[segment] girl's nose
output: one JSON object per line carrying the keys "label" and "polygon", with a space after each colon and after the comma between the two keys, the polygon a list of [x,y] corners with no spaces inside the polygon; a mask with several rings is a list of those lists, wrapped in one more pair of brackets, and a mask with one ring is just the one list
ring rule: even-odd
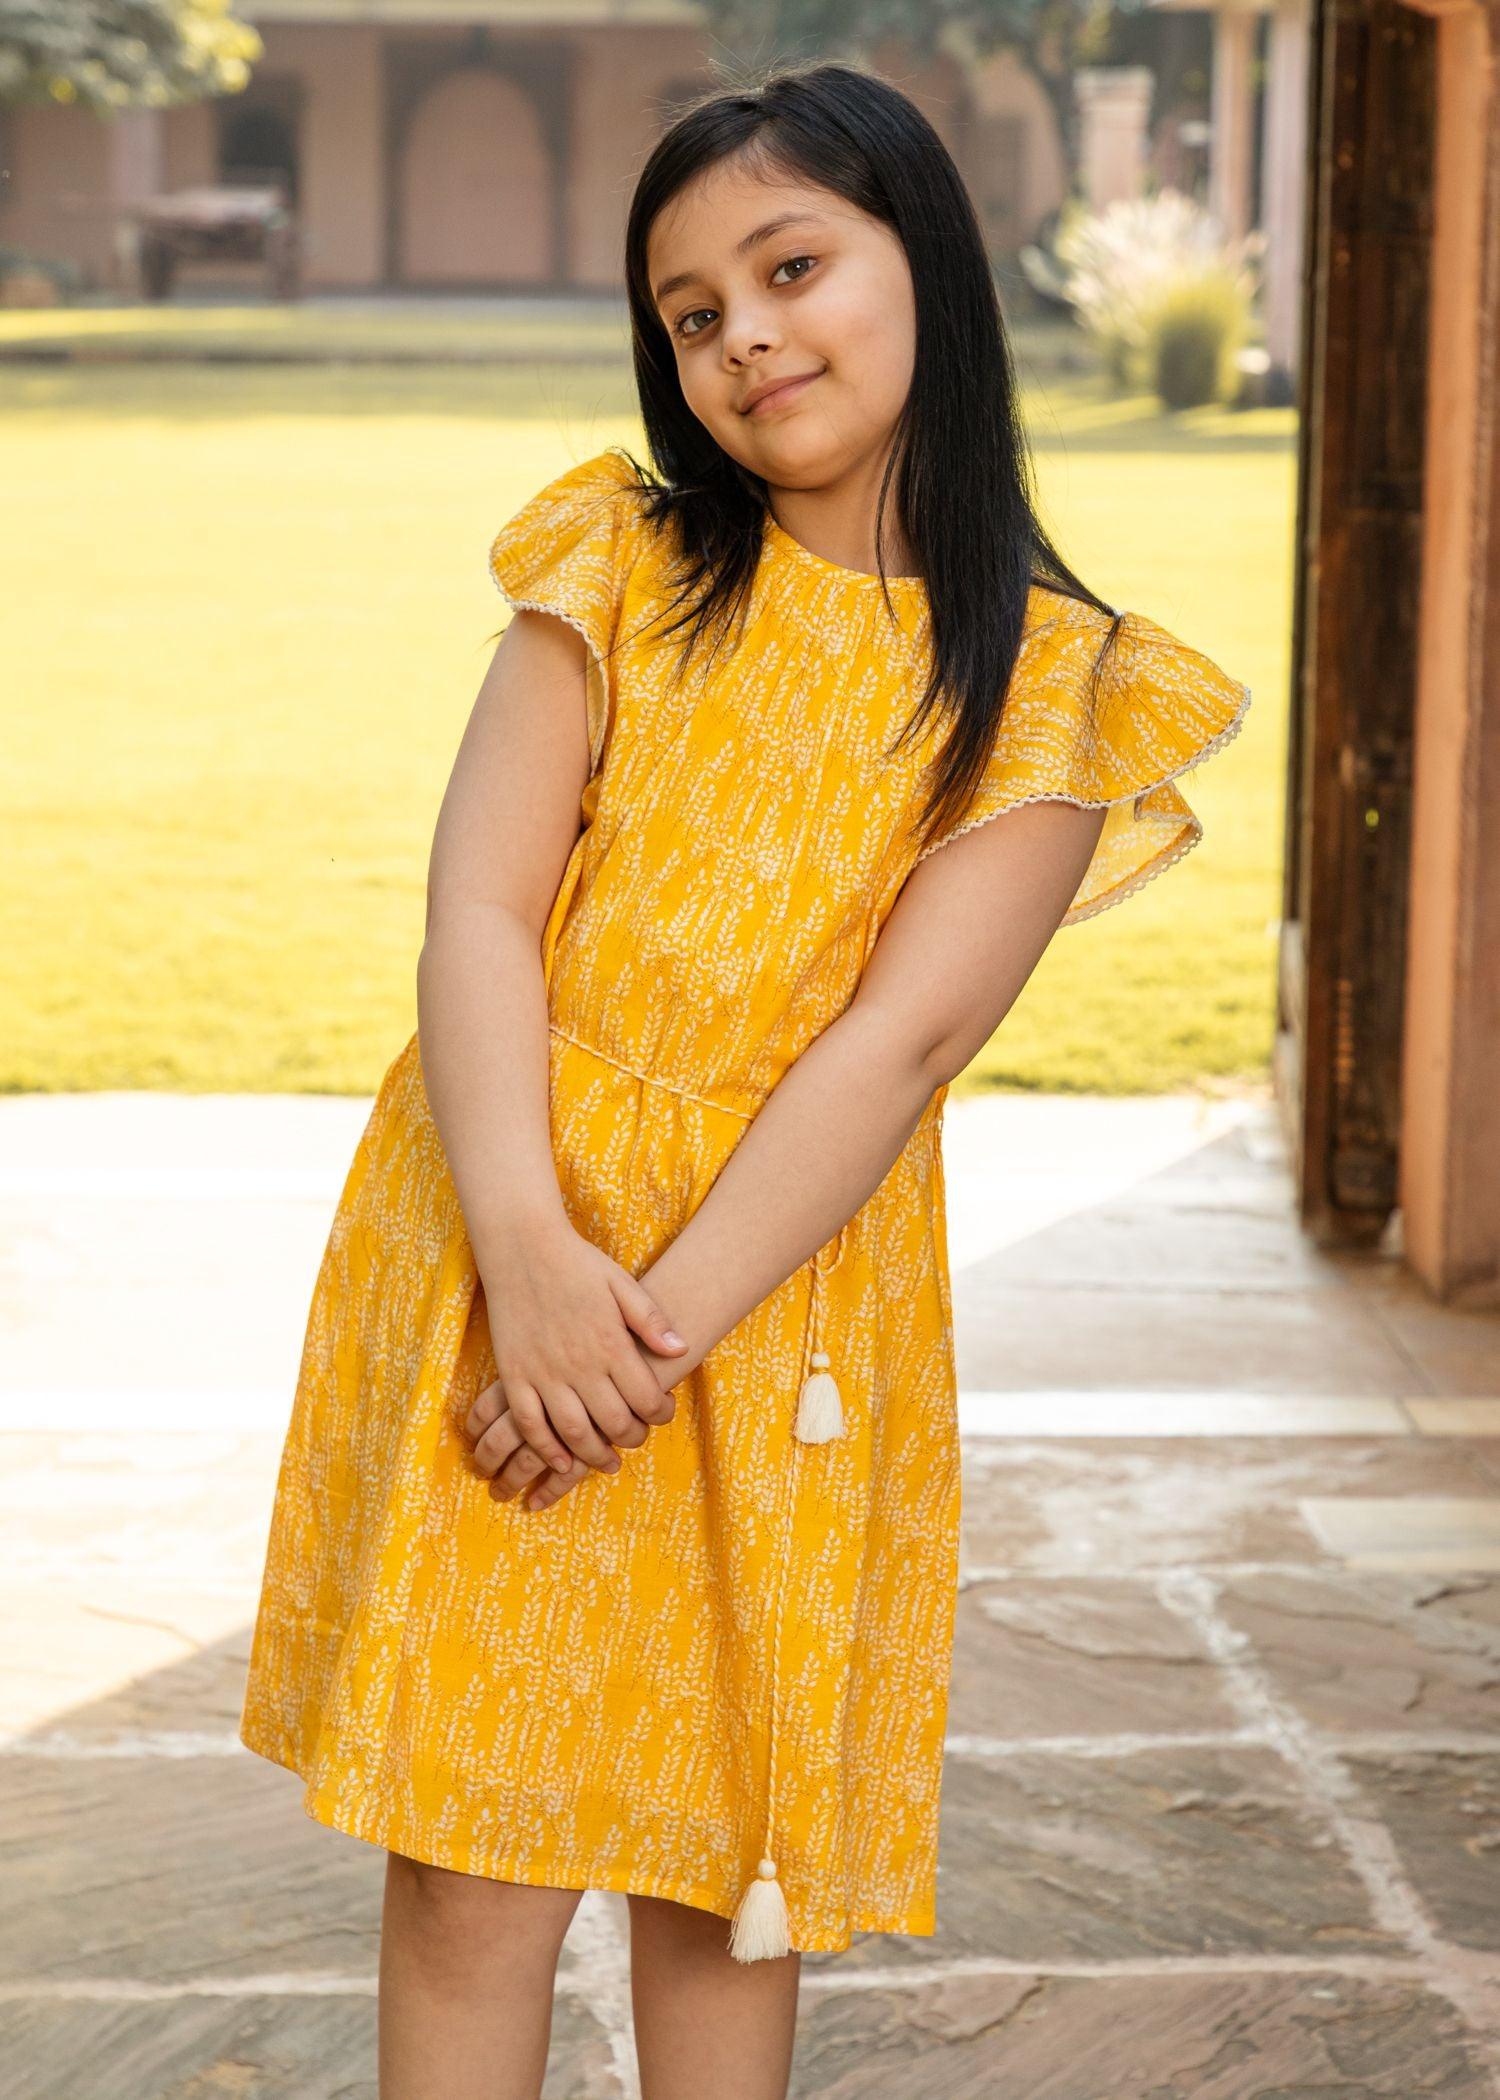
{"label": "girl's nose", "polygon": [[747,313],[738,317],[731,315],[726,320],[721,339],[726,364],[730,369],[772,353],[778,345],[778,333],[763,314],[753,315]]}

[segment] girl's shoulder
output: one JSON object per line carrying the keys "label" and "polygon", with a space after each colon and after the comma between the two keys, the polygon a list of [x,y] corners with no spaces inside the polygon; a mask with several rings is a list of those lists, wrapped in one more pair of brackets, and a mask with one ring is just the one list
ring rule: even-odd
{"label": "girl's shoulder", "polygon": [[644,543],[643,535],[654,534],[641,505],[645,490],[628,455],[609,447],[559,473],[533,493],[502,525],[489,546],[490,569],[507,596],[512,582],[520,583],[540,566],[565,560],[592,561],[614,571],[622,554]]}
{"label": "girl's shoulder", "polygon": [[1197,842],[1203,827],[1177,787],[1181,776],[1232,740],[1243,726],[1251,699],[1250,686],[1151,616],[1130,610],[1117,616],[1063,592],[1034,587],[1029,600],[1024,636],[984,774],[964,815],[916,855],[920,860],[951,838],[1025,802],[1062,800],[1108,812],[1092,863],[1062,924],[1074,923],[1131,893]]}
{"label": "girl's shoulder", "polygon": [[1069,594],[1035,585],[1030,594],[1022,644],[1006,706],[1031,696],[1051,710],[1075,716],[1080,725],[1098,730],[1144,707],[1150,713],[1193,720],[1205,713],[1215,718],[1240,712],[1244,686],[1217,662],[1152,617],[1133,609],[1113,614]]}
{"label": "girl's shoulder", "polygon": [[641,509],[642,486],[628,457],[610,448],[559,473],[539,489],[502,525],[489,544],[489,575],[513,609],[532,608],[554,614],[575,628],[589,645],[587,697],[591,762],[597,770],[615,717],[617,700],[614,653],[621,634],[621,612],[633,575],[655,542],[655,530]]}

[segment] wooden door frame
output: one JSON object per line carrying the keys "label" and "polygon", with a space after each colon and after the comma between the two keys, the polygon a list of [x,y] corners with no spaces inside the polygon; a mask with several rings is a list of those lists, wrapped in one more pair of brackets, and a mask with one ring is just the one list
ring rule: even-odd
{"label": "wooden door frame", "polygon": [[1406,938],[1423,522],[1423,475],[1434,161],[1435,41],[1432,22],[1393,0],[1316,0],[1312,10],[1290,727],[1286,803],[1286,849],[1273,1077],[1293,1159],[1302,1224],[1324,1242],[1368,1244],[1379,1238],[1398,1202]]}

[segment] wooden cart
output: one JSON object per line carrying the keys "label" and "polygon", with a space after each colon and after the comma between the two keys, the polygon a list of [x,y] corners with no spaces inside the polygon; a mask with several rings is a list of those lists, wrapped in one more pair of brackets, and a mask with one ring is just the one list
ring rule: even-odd
{"label": "wooden cart", "polygon": [[271,297],[285,301],[300,296],[300,248],[296,220],[282,185],[261,187],[197,187],[151,197],[135,207],[132,215],[137,231],[140,281],[144,297],[157,302],[170,296],[180,262],[206,260],[263,261]]}

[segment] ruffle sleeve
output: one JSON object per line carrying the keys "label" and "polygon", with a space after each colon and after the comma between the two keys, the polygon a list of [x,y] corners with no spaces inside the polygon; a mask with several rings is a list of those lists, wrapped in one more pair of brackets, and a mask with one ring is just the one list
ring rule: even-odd
{"label": "ruffle sleeve", "polygon": [[639,486],[629,461],[615,451],[605,451],[570,468],[546,484],[503,525],[489,547],[489,572],[513,609],[530,608],[553,613],[581,632],[588,646],[586,685],[591,772],[598,770],[615,713],[616,684],[611,656],[619,637],[619,618],[624,584],[646,528],[634,493]]}
{"label": "ruffle sleeve", "polygon": [[1108,625],[1102,613],[1071,600],[1025,639],[986,770],[963,817],[917,855],[918,860],[974,827],[1025,802],[1054,799],[1108,810],[1091,861],[1061,924],[1074,925],[1123,900],[1184,856],[1202,838],[1203,826],[1175,782],[1227,743],[1241,730],[1250,703],[1250,688],[1145,614],[1127,612],[1094,687],[1090,676]]}

